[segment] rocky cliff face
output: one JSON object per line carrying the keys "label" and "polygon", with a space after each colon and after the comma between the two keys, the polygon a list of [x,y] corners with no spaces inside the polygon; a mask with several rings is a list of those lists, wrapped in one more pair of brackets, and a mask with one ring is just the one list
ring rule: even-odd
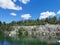
{"label": "rocky cliff face", "polygon": [[14,26],[12,27],[16,30],[13,31],[19,32],[18,31],[19,28],[23,28],[25,32],[26,30],[28,33],[28,34],[32,35],[32,33],[35,35],[39,35],[37,34],[41,35],[39,34],[46,35],[56,35],[57,32],[60,32],[60,25],[58,25],[47,24],[45,25],[32,26]]}

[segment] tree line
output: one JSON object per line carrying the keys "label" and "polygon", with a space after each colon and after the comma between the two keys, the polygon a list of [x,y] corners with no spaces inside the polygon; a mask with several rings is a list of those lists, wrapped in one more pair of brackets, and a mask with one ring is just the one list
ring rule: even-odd
{"label": "tree line", "polygon": [[[56,17],[52,17],[52,18],[41,19],[41,20],[37,19],[36,20],[21,20],[21,21],[18,21],[16,22],[16,21],[13,21],[12,22],[8,24],[4,22],[3,23],[0,21],[0,26],[3,26],[3,27],[5,26],[5,28],[9,27],[9,26],[15,26],[15,25],[18,25],[18,26],[32,26],[32,25],[43,25],[48,23],[48,24],[60,24],[60,18],[58,19]],[[6,26],[8,26],[6,27]]]}
{"label": "tree line", "polygon": [[25,20],[19,21],[17,22],[13,21],[8,25],[14,25],[12,26],[17,25],[22,26],[26,26],[39,25],[43,25],[47,23],[50,24],[60,24],[60,18],[58,19],[55,17],[51,17],[53,18],[49,18],[38,20],[40,19],[32,20]]}

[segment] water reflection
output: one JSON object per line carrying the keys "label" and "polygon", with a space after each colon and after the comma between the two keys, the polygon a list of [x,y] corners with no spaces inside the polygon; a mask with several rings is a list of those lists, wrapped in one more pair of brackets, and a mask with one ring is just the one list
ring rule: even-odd
{"label": "water reflection", "polygon": [[6,40],[2,41],[0,41],[0,45],[25,45],[23,43],[15,42],[10,42]]}
{"label": "water reflection", "polygon": [[[23,35],[21,36],[19,36],[14,39],[15,38],[7,37],[3,38],[3,40],[0,40],[0,45],[49,45],[51,42],[51,45],[56,45],[56,44],[58,40],[58,39],[53,36],[41,36],[43,35],[39,36],[38,35],[34,36],[36,35],[31,36],[27,36]],[[1,38],[2,38],[2,37],[1,36]],[[59,45],[59,44],[58,43],[58,45]]]}

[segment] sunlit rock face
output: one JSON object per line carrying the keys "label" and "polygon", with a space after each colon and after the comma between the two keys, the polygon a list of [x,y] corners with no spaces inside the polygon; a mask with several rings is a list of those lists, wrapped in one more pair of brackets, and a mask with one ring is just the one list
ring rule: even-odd
{"label": "sunlit rock face", "polygon": [[40,25],[36,26],[38,25],[34,26],[13,26],[14,30],[12,32],[11,30],[9,36],[12,36],[13,37],[17,35],[18,33],[19,35],[18,30],[19,32],[19,28],[23,28],[25,30],[21,33],[24,35],[26,34],[26,31],[28,35],[32,36],[33,35],[38,36],[36,35],[41,36],[41,35],[46,36],[51,36],[56,38],[56,33],[60,32],[60,25],[57,25],[48,24],[44,25]]}
{"label": "sunlit rock face", "polygon": [[15,36],[16,35],[16,31],[11,31],[9,35],[10,36]]}

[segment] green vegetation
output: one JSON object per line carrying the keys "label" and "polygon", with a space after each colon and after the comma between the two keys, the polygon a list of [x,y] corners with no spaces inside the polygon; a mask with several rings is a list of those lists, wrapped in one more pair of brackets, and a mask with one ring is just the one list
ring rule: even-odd
{"label": "green vegetation", "polygon": [[19,36],[23,35],[23,31],[25,31],[25,29],[23,28],[19,28],[18,30]]}
{"label": "green vegetation", "polygon": [[[12,21],[11,23],[7,24],[4,22],[2,24],[0,20],[0,26],[3,26],[3,29],[7,29],[8,27],[16,25],[25,26],[38,25],[43,25],[47,23],[52,24],[60,24],[60,18],[58,19],[55,17],[51,17],[53,18],[49,18],[38,20],[40,19],[32,20],[25,20],[19,21],[15,22],[17,21]],[[0,29],[1,29],[1,28],[0,27]]]}
{"label": "green vegetation", "polygon": [[57,17],[51,17],[53,18],[49,18],[38,20],[40,19],[32,20],[26,20],[22,21],[24,20],[16,22],[14,21],[13,21],[9,24],[13,26],[15,25],[17,25],[24,26],[22,25],[26,26],[37,25],[43,25],[47,23],[52,24],[60,24],[60,19],[55,18]]}

